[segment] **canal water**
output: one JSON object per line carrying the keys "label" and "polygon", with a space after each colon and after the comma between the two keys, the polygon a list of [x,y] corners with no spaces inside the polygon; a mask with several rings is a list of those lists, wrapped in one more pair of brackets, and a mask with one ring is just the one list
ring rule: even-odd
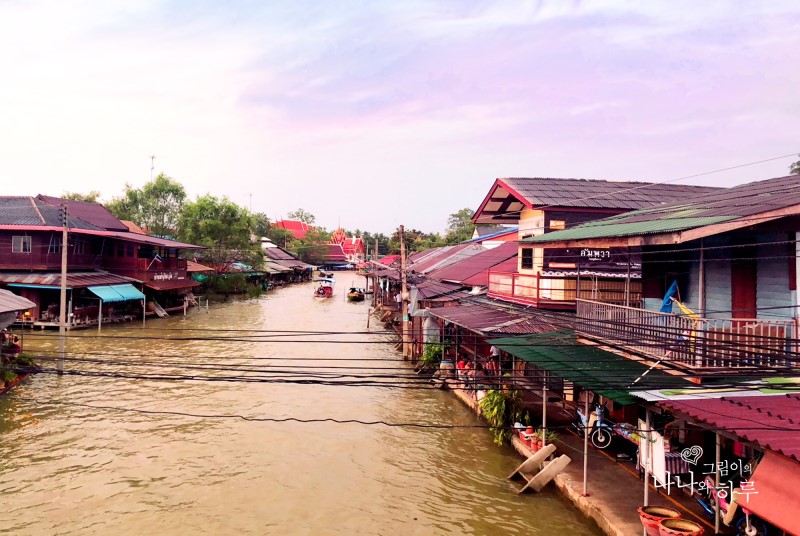
{"label": "canal water", "polygon": [[[487,430],[467,427],[482,423],[450,394],[436,390],[401,387],[410,370],[401,363],[392,338],[373,317],[367,334],[368,305],[344,302],[344,293],[354,275],[340,272],[335,296],[328,300],[313,299],[311,283],[281,288],[259,299],[212,305],[179,317],[148,321],[147,328],[132,324],[105,326],[99,339],[96,330],[70,333],[64,375],[42,374],[31,377],[0,401],[0,533],[20,535],[353,534],[596,535],[600,532],[551,488],[538,495],[517,496],[506,477],[521,460],[508,449],[494,446]],[[350,420],[461,425],[465,428],[435,429],[350,423],[277,421],[285,418]],[[26,350],[48,356],[54,353],[58,344],[53,332],[25,332]],[[385,377],[382,386],[353,386],[368,372]]]}

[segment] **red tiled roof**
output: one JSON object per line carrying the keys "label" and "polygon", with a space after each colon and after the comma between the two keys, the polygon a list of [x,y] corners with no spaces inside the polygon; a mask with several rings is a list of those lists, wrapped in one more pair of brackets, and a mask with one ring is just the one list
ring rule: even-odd
{"label": "red tiled roof", "polygon": [[465,280],[482,272],[486,273],[485,280],[488,287],[488,269],[517,255],[518,245],[516,242],[507,242],[494,248],[484,251],[472,256],[454,263],[448,266],[432,271],[428,275],[429,277],[443,281],[451,281],[460,283],[464,283]]}
{"label": "red tiled roof", "polygon": [[120,220],[127,228],[129,232],[139,234],[143,234],[143,235],[147,234],[143,229],[133,222],[128,220]]}
{"label": "red tiled roof", "polygon": [[325,248],[323,255],[324,260],[327,262],[347,262],[342,246],[339,244],[325,244],[322,246],[320,246]]}
{"label": "red tiled roof", "polygon": [[308,231],[313,228],[304,222],[297,220],[279,220],[272,223],[273,226],[289,231],[297,239],[305,238]]}
{"label": "red tiled roof", "polygon": [[766,396],[725,397],[712,399],[664,401],[657,403],[661,406],[707,424],[713,428],[728,432],[762,448],[774,451],[796,460],[800,459],[800,393]]}

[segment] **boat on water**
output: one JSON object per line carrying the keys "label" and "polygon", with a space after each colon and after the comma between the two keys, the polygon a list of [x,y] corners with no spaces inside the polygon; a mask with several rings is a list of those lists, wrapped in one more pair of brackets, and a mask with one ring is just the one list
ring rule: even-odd
{"label": "boat on water", "polygon": [[347,294],[347,300],[353,302],[359,302],[364,301],[365,297],[365,291],[363,288],[351,287]]}
{"label": "boat on water", "polygon": [[335,279],[331,277],[321,277],[314,280],[316,284],[314,292],[314,297],[325,298],[329,298],[333,296],[333,292],[335,283]]}

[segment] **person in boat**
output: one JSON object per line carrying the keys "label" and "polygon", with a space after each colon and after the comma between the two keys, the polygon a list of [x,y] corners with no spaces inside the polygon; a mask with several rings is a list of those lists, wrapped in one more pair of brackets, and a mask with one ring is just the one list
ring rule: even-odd
{"label": "person in boat", "polygon": [[18,353],[21,349],[21,345],[17,336],[9,333],[7,329],[2,329],[2,335],[1,339],[2,341],[1,345],[3,351],[10,353]]}

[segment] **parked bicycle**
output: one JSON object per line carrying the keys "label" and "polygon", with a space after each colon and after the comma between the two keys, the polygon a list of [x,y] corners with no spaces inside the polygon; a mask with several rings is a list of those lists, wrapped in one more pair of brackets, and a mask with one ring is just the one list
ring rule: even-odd
{"label": "parked bicycle", "polygon": [[618,435],[632,442],[638,443],[638,437],[634,426],[626,423],[616,423],[606,420],[605,416],[606,408],[602,405],[597,405],[593,415],[588,418],[578,407],[576,417],[573,424],[579,433],[583,434],[586,427],[590,427],[589,438],[594,446],[599,449],[606,449],[611,443],[614,435]]}

